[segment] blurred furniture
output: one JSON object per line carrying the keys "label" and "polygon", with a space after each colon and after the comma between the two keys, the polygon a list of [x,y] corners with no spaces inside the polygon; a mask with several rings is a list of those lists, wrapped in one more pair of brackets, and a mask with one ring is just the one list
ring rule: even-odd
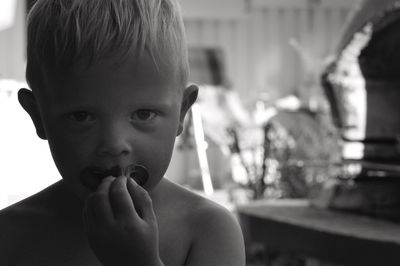
{"label": "blurred furniture", "polygon": [[[322,193],[325,201],[322,205],[332,208],[366,214],[396,221],[400,221],[400,109],[398,105],[400,98],[400,52],[398,48],[400,44],[400,0],[364,0],[357,9],[342,35],[334,52],[334,58],[325,70],[322,79],[325,91],[330,103],[333,119],[341,135],[341,143],[343,148],[342,159],[343,167],[351,167],[358,170],[347,176],[338,176],[336,186],[332,186]],[[359,147],[357,154],[353,152],[355,147]]]}
{"label": "blurred furniture", "polygon": [[307,200],[280,200],[274,201],[262,200],[241,206],[237,209],[242,227],[247,241],[257,242],[269,247],[291,252],[303,257],[316,259],[341,265],[362,266],[375,266],[379,265],[392,266],[400,265],[400,225],[384,221],[356,215],[311,207]]}
{"label": "blurred furniture", "polygon": [[[381,1],[365,0],[362,5],[358,8],[344,31],[334,52],[335,58],[332,63],[328,65],[322,78],[326,94],[330,102],[334,122],[340,131],[345,145],[355,143],[361,143],[364,148],[363,153],[355,159],[359,159],[372,163],[400,163],[400,109],[397,104],[400,99],[400,92],[399,88],[400,80],[399,64],[400,56],[398,49],[400,26],[400,9],[398,0],[385,0]],[[366,176],[369,167],[364,167]]]}
{"label": "blurred furniture", "polygon": [[[221,151],[224,146],[227,146],[227,130],[231,124],[230,112],[226,108],[224,102],[227,92],[227,81],[223,51],[217,47],[189,47],[189,61],[190,71],[189,82],[197,84],[200,88],[198,97],[196,102],[192,107],[190,113],[185,122],[184,129],[178,142],[177,149],[173,156],[172,161],[167,176],[173,176],[175,180],[194,189],[203,189],[206,195],[211,195],[215,189],[221,188],[224,184],[229,174],[229,169],[227,166],[227,156]],[[178,168],[182,168],[181,172]]]}

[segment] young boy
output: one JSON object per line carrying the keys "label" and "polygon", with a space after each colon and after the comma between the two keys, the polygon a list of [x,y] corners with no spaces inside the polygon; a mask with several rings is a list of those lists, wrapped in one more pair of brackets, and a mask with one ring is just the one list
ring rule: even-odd
{"label": "young boy", "polygon": [[163,178],[170,160],[176,136],[181,133],[184,117],[197,96],[197,86],[186,86],[188,73],[187,53],[182,20],[177,0],[38,0],[28,16],[28,45],[27,80],[32,90],[20,89],[19,102],[32,119],[39,137],[48,141],[54,160],[63,179],[39,193],[1,211],[0,216],[0,265],[174,265],[208,266],[217,265],[244,265],[244,248],[240,227],[229,212],[213,203]]}

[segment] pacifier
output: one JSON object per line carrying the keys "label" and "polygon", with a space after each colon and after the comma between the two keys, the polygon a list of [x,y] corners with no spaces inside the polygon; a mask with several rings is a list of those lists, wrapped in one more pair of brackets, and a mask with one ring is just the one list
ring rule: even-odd
{"label": "pacifier", "polygon": [[109,169],[105,169],[100,167],[90,167],[86,168],[81,172],[80,179],[83,184],[88,188],[93,191],[95,191],[102,181],[105,178],[109,176],[118,177],[124,175],[131,178],[135,180],[138,185],[143,186],[147,182],[149,175],[147,170],[144,166],[136,164],[132,164],[123,169],[118,165],[115,166]]}
{"label": "pacifier", "polygon": [[144,166],[137,164],[136,165],[132,164],[133,165],[130,165],[125,168],[124,175],[131,178],[135,180],[138,185],[143,186],[147,181],[149,177],[148,171],[147,170]]}

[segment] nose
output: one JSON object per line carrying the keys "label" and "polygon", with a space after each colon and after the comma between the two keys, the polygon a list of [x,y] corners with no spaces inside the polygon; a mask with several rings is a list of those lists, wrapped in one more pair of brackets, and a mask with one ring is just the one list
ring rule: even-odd
{"label": "nose", "polygon": [[130,142],[130,135],[129,128],[125,125],[116,121],[113,121],[104,126],[100,128],[98,145],[97,148],[97,153],[101,156],[108,156],[115,157],[126,156],[132,153],[132,148]]}

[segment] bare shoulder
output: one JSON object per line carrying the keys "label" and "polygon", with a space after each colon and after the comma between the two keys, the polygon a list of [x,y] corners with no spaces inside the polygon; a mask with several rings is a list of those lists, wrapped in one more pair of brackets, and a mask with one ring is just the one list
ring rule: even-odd
{"label": "bare shoulder", "polygon": [[8,263],[12,261],[14,262],[21,258],[21,252],[25,253],[32,244],[33,241],[40,239],[44,235],[38,232],[41,231],[46,232],[40,228],[44,225],[45,220],[41,214],[42,212],[41,208],[35,208],[31,201],[31,197],[22,201],[12,205],[0,211],[0,263]]}
{"label": "bare shoulder", "polygon": [[[65,193],[61,185],[56,183],[37,193],[14,204],[4,209],[0,210],[0,225],[4,224],[9,224],[17,226],[25,224],[19,224],[21,223],[29,221],[29,225],[36,221],[42,223],[47,220],[54,219],[57,215],[56,210],[60,210],[60,207],[64,207],[60,204],[67,201],[62,197]],[[69,201],[73,202],[72,200]]]}
{"label": "bare shoulder", "polygon": [[[82,242],[75,225],[80,219],[80,212],[76,212],[79,216],[74,215],[74,205],[69,203],[64,203],[71,198],[61,199],[62,191],[56,186],[52,186],[30,197],[8,207],[0,211],[0,265],[55,265],[61,261],[66,261],[64,265],[68,265],[67,261],[73,261],[76,259],[92,259],[91,254],[87,255],[83,254],[85,245],[80,244],[84,242]],[[78,265],[71,262],[70,265]]]}
{"label": "bare shoulder", "polygon": [[192,225],[194,240],[188,258],[187,265],[228,265],[232,266],[236,265],[240,266],[245,265],[244,244],[242,232],[236,219],[232,213],[223,207],[207,199],[201,199],[192,211],[189,218]]}
{"label": "bare shoulder", "polygon": [[244,244],[242,232],[235,216],[230,211],[218,204],[197,194],[182,188],[177,191],[176,196],[180,198],[178,203],[182,217],[185,222],[188,231],[186,233],[191,236],[190,246],[185,264],[190,266],[203,265],[207,265],[211,266],[215,265],[222,266],[226,265],[233,266],[237,265],[241,266],[245,265]]}
{"label": "bare shoulder", "polygon": [[5,235],[10,234],[19,235],[13,233],[19,232],[23,232],[29,228],[35,226],[36,222],[40,223],[45,212],[42,206],[35,204],[34,197],[30,197],[0,210],[0,228],[1,232],[0,236],[4,237]]}

